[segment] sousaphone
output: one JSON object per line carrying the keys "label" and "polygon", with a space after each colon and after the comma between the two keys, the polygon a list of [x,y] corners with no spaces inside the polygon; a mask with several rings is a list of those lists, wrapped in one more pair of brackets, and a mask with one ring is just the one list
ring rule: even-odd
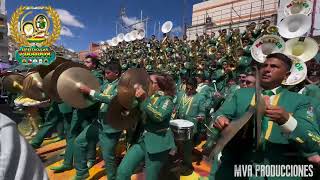
{"label": "sousaphone", "polygon": [[145,35],[145,30],[141,29],[139,31],[138,29],[137,38],[139,40],[140,40],[144,39]]}
{"label": "sousaphone", "polygon": [[145,69],[141,68],[132,68],[123,73],[119,81],[117,91],[117,95],[112,100],[109,106],[106,118],[107,123],[111,125],[113,128],[120,129],[127,129],[133,127],[141,118],[141,113],[139,109],[138,102],[135,96],[135,85],[140,84],[147,94],[151,95],[151,81],[148,74]]}
{"label": "sousaphone", "polygon": [[117,41],[119,42],[123,42],[124,40],[124,36],[126,36],[122,33],[121,33],[117,35]]}
{"label": "sousaphone", "polygon": [[124,39],[126,42],[130,42],[131,41],[130,37],[130,33],[127,33],[124,37]]}
{"label": "sousaphone", "polygon": [[111,46],[117,46],[119,42],[118,43],[118,39],[119,38],[115,37],[113,38],[112,38],[111,42]]}
{"label": "sousaphone", "polygon": [[12,73],[6,73],[3,78],[2,81],[2,85],[3,89],[4,89],[9,92],[13,93],[17,93],[22,92],[23,88],[23,81],[25,77],[24,76],[24,75],[18,73],[14,73],[10,72]]}
{"label": "sousaphone", "polygon": [[292,56],[294,56],[305,62],[309,61],[310,60],[315,57],[318,52],[319,49],[318,44],[315,40],[309,37],[299,37],[301,38],[296,38],[288,40],[286,43],[286,47],[284,53],[285,54]]}
{"label": "sousaphone", "polygon": [[296,15],[291,15],[281,20],[279,24],[278,25],[278,30],[280,35],[285,38],[289,39],[299,37],[304,35],[310,30],[312,23],[311,17],[307,16],[303,14],[294,14]]}
{"label": "sousaphone", "polygon": [[138,31],[136,30],[134,30],[130,32],[130,39],[131,41],[135,41],[137,39]]}
{"label": "sousaphone", "polygon": [[292,62],[292,66],[290,70],[290,74],[288,78],[281,84],[285,85],[294,85],[298,84],[304,80],[307,76],[307,67],[303,60],[300,59],[294,56],[288,56],[291,58]]}
{"label": "sousaphone", "polygon": [[252,46],[251,50],[251,54],[255,61],[262,63],[264,62],[267,55],[274,53],[279,53],[283,52],[285,48],[285,44],[284,40],[280,37],[275,35],[265,35],[260,38],[256,40]]}
{"label": "sousaphone", "polygon": [[161,29],[162,33],[167,33],[171,31],[173,27],[173,25],[172,21],[167,21],[162,25]]}
{"label": "sousaphone", "polygon": [[285,16],[288,16],[296,14],[301,14],[308,15],[312,12],[313,4],[311,1],[312,0],[290,0],[288,2],[284,8],[284,12]]}

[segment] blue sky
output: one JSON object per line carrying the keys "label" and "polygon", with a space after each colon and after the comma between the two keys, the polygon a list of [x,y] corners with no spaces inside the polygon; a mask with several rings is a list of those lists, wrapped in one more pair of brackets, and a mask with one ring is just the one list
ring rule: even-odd
{"label": "blue sky", "polygon": [[[89,42],[98,42],[110,39],[116,35],[116,23],[119,18],[120,7],[125,7],[127,16],[128,16],[127,23],[131,23],[136,18],[140,18],[141,9],[143,12],[143,16],[151,18],[148,22],[148,36],[154,33],[154,24],[160,22],[161,24],[168,20],[173,21],[174,26],[173,33],[180,36],[181,32],[183,9],[183,4],[184,0],[106,0],[6,0],[6,6],[9,18],[16,8],[22,5],[26,6],[28,5],[37,6],[50,5],[58,10],[59,14],[62,15],[63,31],[61,38],[57,43],[62,44],[66,47],[76,51],[88,49]],[[192,5],[202,0],[185,0],[186,4],[185,9],[185,14],[188,21],[191,22],[192,9]]]}

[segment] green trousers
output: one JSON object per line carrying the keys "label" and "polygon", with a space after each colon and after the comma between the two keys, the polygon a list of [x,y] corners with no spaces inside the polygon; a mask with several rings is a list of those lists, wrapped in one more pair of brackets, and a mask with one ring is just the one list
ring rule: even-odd
{"label": "green trousers", "polygon": [[[91,107],[84,109],[77,109],[73,110],[72,119],[70,124],[70,128],[68,132],[66,140],[67,140],[67,144],[65,152],[64,160],[63,164],[67,166],[73,166],[74,147],[74,143],[76,138],[86,127],[90,125],[90,123],[96,120],[98,115],[99,106],[98,102],[97,104],[91,106]],[[93,142],[88,144],[88,151],[87,158],[92,161],[95,161],[96,155],[96,143]]]}
{"label": "green trousers", "polygon": [[84,129],[76,139],[75,141],[74,148],[75,148],[74,153],[75,167],[77,171],[77,176],[81,176],[88,173],[87,160],[86,155],[88,151],[88,147],[89,143],[96,143],[100,140],[100,144],[104,161],[105,161],[105,167],[106,173],[108,180],[114,180],[116,176],[115,149],[122,132],[111,133],[107,133],[103,132],[103,126],[99,123],[95,121],[90,125]]}
{"label": "green trousers", "polygon": [[168,159],[169,154],[169,150],[154,154],[150,154],[146,151],[144,142],[143,141],[138,144],[134,144],[128,151],[118,168],[117,173],[117,180],[130,180],[131,176],[134,172],[137,166],[144,160],[145,160],[145,179],[148,180],[157,180],[159,176],[159,173],[162,167],[166,162]]}
{"label": "green trousers", "polygon": [[65,137],[64,136],[63,130],[64,116],[61,112],[60,114],[59,108],[57,103],[53,103],[48,111],[46,115],[44,124],[41,126],[38,132],[34,138],[32,139],[31,144],[38,146],[40,146],[42,143],[45,137],[55,128],[57,129],[58,135],[61,138]]}

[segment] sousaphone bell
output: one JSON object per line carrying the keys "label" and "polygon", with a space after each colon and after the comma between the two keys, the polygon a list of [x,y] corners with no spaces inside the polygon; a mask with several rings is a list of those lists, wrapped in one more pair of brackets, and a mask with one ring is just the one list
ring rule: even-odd
{"label": "sousaphone bell", "polygon": [[285,54],[292,56],[295,56],[301,60],[305,62],[309,61],[310,60],[315,57],[318,52],[319,49],[318,44],[315,40],[309,37],[299,37],[301,38],[296,38],[288,40],[286,43],[286,47],[284,53]]}
{"label": "sousaphone bell", "polygon": [[139,31],[138,29],[137,38],[139,40],[140,40],[144,39],[145,35],[145,30],[141,29]]}
{"label": "sousaphone bell", "polygon": [[299,37],[304,35],[310,30],[312,23],[311,17],[307,16],[303,14],[294,14],[296,15],[291,15],[281,20],[279,24],[278,25],[278,30],[280,35],[285,38],[289,39]]}
{"label": "sousaphone bell", "polygon": [[292,62],[292,66],[290,70],[290,74],[286,80],[281,84],[285,85],[290,85],[290,86],[298,84],[304,80],[307,76],[307,67],[304,61],[294,56],[288,56],[291,58]]}
{"label": "sousaphone bell", "polygon": [[147,94],[151,95],[151,81],[148,74],[145,69],[139,68],[132,68],[123,73],[119,81],[117,91],[117,96],[114,97],[110,103],[106,117],[106,122],[114,128],[119,129],[125,129],[132,128],[141,118],[141,113],[139,109],[138,102],[135,96],[135,85],[140,84]]}
{"label": "sousaphone bell", "polygon": [[161,29],[162,33],[167,33],[171,31],[173,27],[173,25],[172,21],[167,21],[162,25]]}
{"label": "sousaphone bell", "polygon": [[301,14],[308,15],[312,12],[313,4],[311,1],[312,0],[290,0],[292,1],[288,1],[288,2],[284,8],[284,13],[287,17],[288,16],[296,14]]}
{"label": "sousaphone bell", "polygon": [[265,35],[260,38],[256,40],[252,46],[251,50],[251,54],[254,59],[255,60],[261,63],[263,63],[264,62],[267,55],[274,53],[279,53],[283,52],[285,48],[285,44],[284,40],[280,37],[275,35]]}
{"label": "sousaphone bell", "polygon": [[6,73],[2,80],[2,85],[3,89],[4,89],[9,92],[14,93],[22,92],[23,88],[23,79],[25,78],[24,75],[16,73]]}

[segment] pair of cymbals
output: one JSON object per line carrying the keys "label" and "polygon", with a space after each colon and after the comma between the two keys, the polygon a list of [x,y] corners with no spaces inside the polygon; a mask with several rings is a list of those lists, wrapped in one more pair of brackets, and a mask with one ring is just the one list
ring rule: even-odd
{"label": "pair of cymbals", "polygon": [[58,102],[61,101],[61,100],[58,95],[56,95],[52,86],[52,76],[54,72],[54,70],[50,71],[43,79],[43,86],[42,88],[45,93],[49,96],[51,100]]}
{"label": "pair of cymbals", "polygon": [[2,87],[9,92],[14,93],[22,92],[23,88],[23,81],[25,77],[24,76],[24,75],[17,73],[6,73],[2,80]]}
{"label": "pair of cymbals", "polygon": [[53,96],[58,97],[63,101],[67,103],[73,107],[80,109],[85,108],[95,103],[92,100],[92,99],[80,92],[79,87],[80,85],[84,85],[94,90],[99,91],[100,89],[100,85],[98,80],[84,65],[70,61],[62,64],[57,67],[53,73],[51,79],[52,92]]}
{"label": "pair of cymbals", "polygon": [[105,118],[107,123],[108,124],[114,128],[117,129],[121,130],[124,129],[129,129],[134,127],[137,122],[141,119],[141,112],[139,109],[139,107],[136,107],[130,110],[128,110],[122,106],[118,100],[118,95],[112,99],[108,108],[108,111]]}
{"label": "pair of cymbals", "polygon": [[151,81],[148,74],[145,69],[141,68],[132,68],[123,73],[119,81],[117,91],[118,89],[118,100],[121,105],[125,108],[130,110],[132,106],[134,100],[136,99],[135,94],[135,87],[133,87],[137,84],[142,85],[142,87],[147,93],[151,91],[150,90]]}
{"label": "pair of cymbals", "polygon": [[31,71],[34,71],[39,73],[41,78],[43,78],[49,73],[56,68],[61,64],[66,63],[64,62],[69,62],[69,60],[67,60],[61,57],[57,57],[56,60],[49,65],[39,65],[32,69]]}
{"label": "pair of cymbals", "polygon": [[151,95],[151,90],[152,84],[148,74],[145,69],[139,68],[132,68],[123,73],[119,81],[117,91],[118,89],[117,95],[112,100],[108,108],[108,111],[106,115],[106,122],[116,129],[127,129],[132,127],[139,121],[141,113],[138,106],[134,107],[134,101],[136,101],[135,92],[136,92],[135,87],[137,84],[141,85],[148,95]]}

